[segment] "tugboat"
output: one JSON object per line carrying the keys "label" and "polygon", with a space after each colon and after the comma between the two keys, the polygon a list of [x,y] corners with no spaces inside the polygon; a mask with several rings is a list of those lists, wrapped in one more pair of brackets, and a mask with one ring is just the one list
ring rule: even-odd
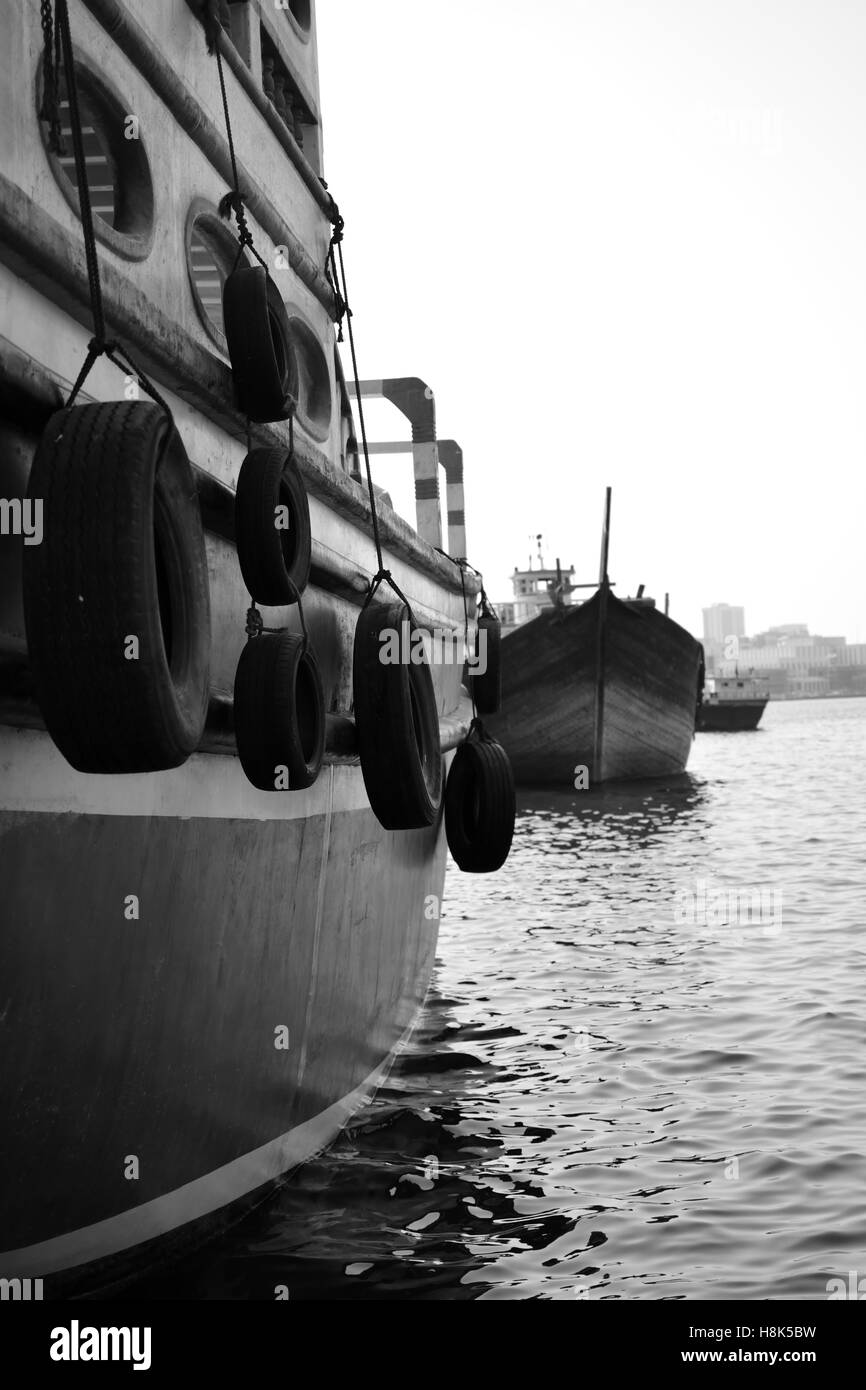
{"label": "tugboat", "polygon": [[699,731],[724,732],[756,730],[770,697],[769,689],[752,675],[741,677],[738,672],[733,676],[707,677],[703,698],[698,707],[696,727]]}
{"label": "tugboat", "polygon": [[[461,662],[382,664],[380,640],[389,629],[474,635],[476,580],[467,568],[461,472],[448,477],[449,535],[443,551],[434,393],[417,377],[359,383],[342,256],[342,219],[323,177],[314,3],[112,0],[49,0],[11,7],[5,27],[0,254],[5,336],[0,341],[0,874],[1,927],[0,1276],[44,1281],[45,1294],[106,1288],[234,1218],[333,1138],[381,1079],[421,1005],[433,965],[444,876],[450,763],[476,744]],[[371,481],[361,399],[376,389],[405,415],[416,477],[417,530],[400,519]],[[335,334],[338,322],[349,330],[355,392],[348,390]],[[462,817],[474,872],[490,866],[470,816]],[[483,762],[500,766],[488,739]]]}
{"label": "tugboat", "polygon": [[[540,569],[514,573],[514,604],[503,606],[502,699],[500,712],[486,722],[509,754],[518,785],[593,786],[602,782],[664,777],[684,771],[695,731],[695,713],[703,682],[703,646],[668,616],[668,601],[662,614],[640,586],[634,598],[615,597],[608,571],[611,488],[607,488],[599,583],[575,586],[557,563],[556,571]],[[595,590],[585,602],[574,602],[574,592],[585,587]]]}

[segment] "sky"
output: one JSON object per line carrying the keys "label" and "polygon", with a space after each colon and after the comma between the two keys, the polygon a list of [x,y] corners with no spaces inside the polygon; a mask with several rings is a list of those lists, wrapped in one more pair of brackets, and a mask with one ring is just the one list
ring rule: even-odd
{"label": "sky", "polygon": [[[578,582],[596,580],[605,485],[613,486],[609,573],[619,593],[670,594],[670,615],[700,637],[702,608],[716,601],[743,605],[749,634],[780,623],[806,622],[812,632],[866,641],[866,469],[866,5],[860,0],[354,0],[317,0],[318,35],[326,177],[346,220],[344,251],[361,377],[421,376],[435,391],[438,436],[457,439],[465,452],[467,551],[494,599],[509,599],[513,567],[525,567],[540,532],[545,563],[574,564]],[[414,518],[410,458],[373,458],[374,479],[390,489],[398,510]],[[369,412],[371,438],[405,438],[402,418],[385,407]]]}

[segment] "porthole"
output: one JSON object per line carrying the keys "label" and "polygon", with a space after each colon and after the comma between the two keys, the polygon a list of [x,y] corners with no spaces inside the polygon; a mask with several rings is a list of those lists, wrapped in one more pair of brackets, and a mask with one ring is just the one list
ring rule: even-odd
{"label": "porthole", "polygon": [[[311,25],[311,11],[310,0],[288,0],[288,13],[305,37],[309,32]],[[283,4],[278,7],[286,10],[286,6]]]}
{"label": "porthole", "polygon": [[[96,237],[127,259],[143,259],[151,250],[154,231],[154,194],[150,168],[138,121],[103,77],[78,59],[75,68],[89,191]],[[60,114],[64,151],[61,155],[48,149],[48,126],[40,120],[40,128],[51,167],[63,195],[79,218],[81,214],[66,78],[62,77],[60,91]],[[37,78],[37,112],[41,107],[42,65]]]}
{"label": "porthole", "polygon": [[296,355],[299,383],[298,418],[314,437],[324,441],[329,432],[332,412],[332,391],[327,359],[315,333],[296,307],[288,303],[287,308],[292,343]]}
{"label": "porthole", "polygon": [[228,350],[224,334],[222,304],[224,283],[235,265],[246,266],[250,261],[244,252],[238,259],[238,243],[225,221],[221,219],[213,206],[203,200],[196,200],[190,208],[186,226],[186,261],[193,297],[199,317],[210,338],[224,353]]}

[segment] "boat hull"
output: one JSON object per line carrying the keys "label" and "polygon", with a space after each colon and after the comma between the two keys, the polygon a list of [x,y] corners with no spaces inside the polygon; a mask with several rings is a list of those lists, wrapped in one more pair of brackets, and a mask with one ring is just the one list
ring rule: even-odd
{"label": "boat hull", "polygon": [[[288,800],[250,789],[235,758],[199,755],[175,774],[124,779],[85,778],[69,770],[44,733],[4,729],[0,731],[6,805],[0,816],[4,898],[15,906],[0,935],[1,978],[16,983],[0,1022],[4,1085],[0,1188],[1,1274],[42,1278],[85,1266],[88,1281],[132,1267],[140,1272],[143,1245],[171,1232],[188,1237],[190,1225],[256,1192],[329,1142],[372,1087],[421,1004],[434,959],[446,851],[441,827],[396,833],[383,830],[368,806],[359,767],[330,765],[312,789]],[[16,765],[28,779],[27,806],[15,780]]]}
{"label": "boat hull", "polygon": [[574,785],[576,767],[586,767],[591,783],[659,777],[684,771],[694,734],[698,680],[702,654],[701,645],[676,623],[649,605],[631,605],[601,591],[579,607],[547,610],[505,637],[502,652],[502,702],[500,712],[484,721],[508,751],[519,784]]}
{"label": "boat hull", "polygon": [[768,702],[765,698],[756,700],[730,701],[702,704],[698,709],[696,726],[699,731],[710,732],[724,732],[753,730],[757,728]]}
{"label": "boat hull", "polygon": [[[423,999],[433,964],[445,859],[443,826],[386,832],[371,810],[358,760],[353,651],[359,612],[380,565],[410,602],[418,626],[463,634],[476,586],[442,552],[438,491],[423,471],[436,454],[426,432],[419,440],[417,530],[359,483],[352,405],[334,341],[339,302],[325,269],[336,209],[322,179],[315,29],[261,6],[219,6],[233,140],[256,249],[285,305],[299,373],[294,417],[252,423],[238,412],[238,389],[213,305],[237,252],[218,211],[233,174],[215,70],[195,4],[149,5],[143,0],[87,0],[71,18],[77,65],[92,84],[96,161],[116,187],[115,226],[94,205],[102,304],[110,336],[137,367],[125,377],[105,354],[91,364],[76,404],[141,399],[137,371],[145,372],[170,411],[192,469],[205,534],[210,644],[207,727],[194,756],[175,770],[111,777],[78,774],[65,762],[48,735],[36,697],[22,598],[28,544],[58,544],[4,523],[0,539],[0,1135],[0,1277],[48,1279],[45,1289],[105,1287],[222,1221],[332,1139],[381,1078]],[[95,326],[76,188],[39,118],[43,43],[38,7],[18,6],[0,60],[0,115],[8,131],[0,174],[0,494],[11,518],[27,497],[29,467],[48,420],[66,399],[86,357]],[[301,603],[266,606],[266,627],[304,636],[318,661],[324,701],[325,760],[313,787],[267,794],[248,784],[236,754],[233,694],[251,603],[237,554],[236,488],[249,446],[290,452],[307,494],[312,538],[309,577]],[[456,748],[470,724],[458,667],[441,664],[432,672],[442,749]],[[104,487],[65,521],[64,541],[87,566],[93,524],[117,528],[112,489]],[[300,144],[266,94],[265,45],[304,109]],[[118,113],[134,112],[141,159],[114,159]],[[112,572],[99,575],[106,602],[125,604]],[[460,518],[463,555],[462,488],[449,483],[449,505]],[[420,392],[430,426],[434,425],[432,394]]]}

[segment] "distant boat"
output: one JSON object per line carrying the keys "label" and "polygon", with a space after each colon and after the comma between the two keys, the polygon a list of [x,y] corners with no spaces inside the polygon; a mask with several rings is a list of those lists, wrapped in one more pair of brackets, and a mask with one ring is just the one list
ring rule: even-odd
{"label": "distant boat", "polygon": [[701,731],[743,731],[756,729],[769,699],[769,689],[753,676],[737,676],[709,678],[697,714],[697,729]]}
{"label": "distant boat", "polygon": [[[661,777],[684,771],[695,731],[696,708],[703,686],[703,650],[700,643],[643,595],[643,585],[635,598],[617,599],[607,573],[610,493],[608,488],[599,584],[576,586],[560,571],[531,570],[514,575],[515,604],[505,606],[502,657],[502,700],[500,712],[484,721],[508,751],[517,781],[524,785],[577,785],[579,767],[587,768],[589,783]],[[548,584],[547,598],[527,588],[528,575]],[[581,587],[596,589],[584,603],[572,602],[572,592]]]}

